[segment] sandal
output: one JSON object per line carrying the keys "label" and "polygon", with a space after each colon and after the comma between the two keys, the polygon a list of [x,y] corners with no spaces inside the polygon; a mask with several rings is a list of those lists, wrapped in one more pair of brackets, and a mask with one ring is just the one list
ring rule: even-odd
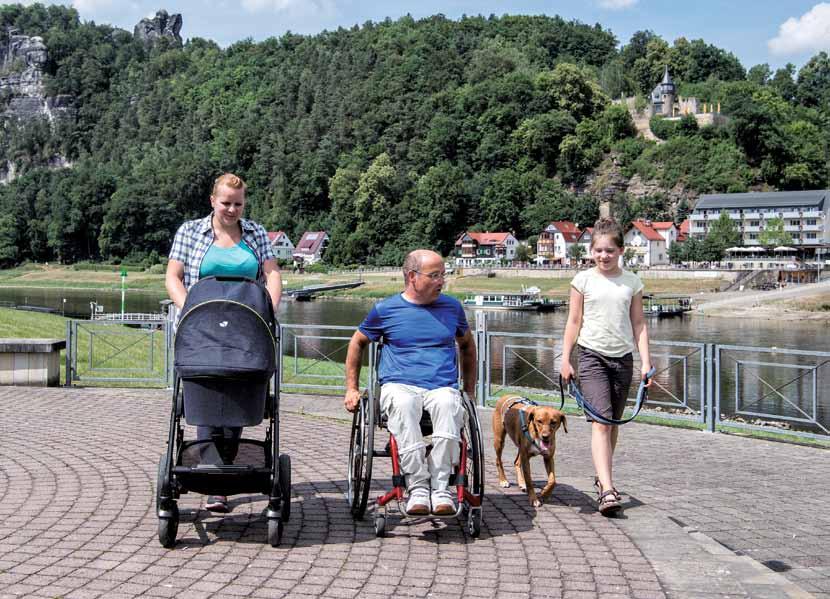
{"label": "sandal", "polygon": [[620,496],[616,489],[611,489],[600,494],[598,502],[598,511],[604,516],[610,516],[616,514],[621,509]]}

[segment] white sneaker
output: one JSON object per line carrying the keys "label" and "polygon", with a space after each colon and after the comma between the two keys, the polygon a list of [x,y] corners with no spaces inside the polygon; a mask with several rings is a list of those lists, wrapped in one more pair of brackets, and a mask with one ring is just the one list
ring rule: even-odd
{"label": "white sneaker", "polygon": [[454,515],[456,511],[456,508],[453,495],[449,490],[440,490],[431,492],[432,514],[441,516]]}
{"label": "white sneaker", "polygon": [[409,494],[409,498],[406,505],[406,511],[408,515],[416,516],[429,515],[430,511],[430,498],[429,489],[422,487],[418,487],[411,490]]}

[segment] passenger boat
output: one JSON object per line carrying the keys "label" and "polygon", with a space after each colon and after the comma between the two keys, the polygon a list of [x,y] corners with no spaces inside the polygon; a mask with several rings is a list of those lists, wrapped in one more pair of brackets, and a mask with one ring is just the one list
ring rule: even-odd
{"label": "passenger boat", "polygon": [[465,306],[476,309],[510,310],[527,311],[553,311],[567,302],[542,298],[540,289],[536,287],[522,288],[521,292],[505,293],[485,293],[470,295],[462,301]]}
{"label": "passenger boat", "polygon": [[643,307],[645,316],[653,316],[661,318],[680,316],[692,309],[690,296],[663,296],[643,295]]}

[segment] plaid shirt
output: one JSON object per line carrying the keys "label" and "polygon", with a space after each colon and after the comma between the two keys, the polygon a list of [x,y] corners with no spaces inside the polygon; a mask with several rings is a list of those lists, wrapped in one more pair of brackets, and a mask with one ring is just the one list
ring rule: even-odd
{"label": "plaid shirt", "polygon": [[[184,263],[184,276],[183,283],[187,291],[199,278],[199,273],[203,259],[214,240],[211,214],[203,218],[187,221],[181,225],[176,234],[169,255],[169,259]],[[242,231],[242,239],[254,253],[259,264],[258,279],[264,283],[264,278],[262,267],[263,261],[276,259],[265,229],[260,225],[250,220],[240,219]]]}

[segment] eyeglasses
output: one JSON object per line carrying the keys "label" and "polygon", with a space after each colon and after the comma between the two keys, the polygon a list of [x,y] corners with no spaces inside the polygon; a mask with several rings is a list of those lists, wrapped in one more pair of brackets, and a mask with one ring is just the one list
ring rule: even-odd
{"label": "eyeglasses", "polygon": [[425,273],[421,271],[414,270],[410,272],[414,272],[423,275],[427,277],[433,281],[442,280],[446,278],[446,272],[441,272]]}

